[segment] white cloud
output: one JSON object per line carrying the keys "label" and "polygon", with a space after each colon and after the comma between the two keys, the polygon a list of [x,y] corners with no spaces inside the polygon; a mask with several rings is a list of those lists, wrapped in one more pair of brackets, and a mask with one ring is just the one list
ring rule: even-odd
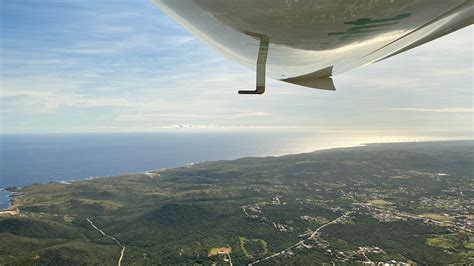
{"label": "white cloud", "polygon": [[[29,125],[28,131],[98,131],[102,130],[119,131],[230,129],[288,128],[297,125],[298,130],[314,125],[323,128],[338,128],[342,130],[396,128],[428,129],[441,126],[452,129],[454,125],[470,130],[469,117],[457,113],[473,113],[472,108],[460,107],[472,105],[472,44],[472,27],[376,64],[336,76],[337,92],[315,90],[268,79],[266,94],[260,97],[237,95],[237,90],[255,88],[255,71],[224,59],[170,20],[143,2],[137,4],[123,3],[113,12],[101,12],[109,7],[109,3],[98,3],[100,8],[91,8],[92,15],[84,11],[80,17],[84,19],[63,25],[58,22],[58,28],[44,27],[44,34],[25,39],[21,31],[14,41],[5,39],[1,66],[0,111],[3,115],[4,128],[11,131],[22,131],[22,125]],[[451,113],[450,119],[433,122],[442,113]],[[418,116],[398,112],[426,112],[422,122]],[[414,108],[419,106],[456,106],[449,108]],[[391,106],[400,107],[387,110]]]}
{"label": "white cloud", "polygon": [[[158,34],[153,34],[146,32],[144,33],[137,33],[129,35],[124,34],[126,37],[117,38],[117,37],[111,39],[107,38],[98,38],[94,40],[85,40],[78,42],[73,46],[57,49],[52,49],[48,52],[57,53],[66,53],[87,55],[104,54],[111,54],[122,53],[128,50],[153,50],[157,51],[167,49],[177,50],[181,46],[185,45],[196,40],[193,36],[176,34],[172,35],[161,36]],[[126,30],[122,26],[117,28],[119,29]]]}
{"label": "white cloud", "polygon": [[295,130],[311,129],[311,127],[301,126],[278,126],[256,125],[229,125],[207,124],[172,124],[174,125],[169,125],[157,126],[150,128],[151,130],[170,129],[198,129],[227,130],[257,130],[259,129],[264,130],[275,129],[284,130],[297,129]]}
{"label": "white cloud", "polygon": [[188,114],[178,113],[142,114],[124,114],[120,115],[117,119],[119,121],[153,121],[164,118],[171,119],[235,119],[245,117],[254,117],[271,116],[272,114],[268,112],[239,112],[241,113],[225,114],[218,114],[214,113],[202,114]]}
{"label": "white cloud", "polygon": [[472,107],[450,107],[448,108],[391,108],[388,110],[393,111],[398,111],[417,112],[425,112],[446,113],[474,113],[474,108]]}

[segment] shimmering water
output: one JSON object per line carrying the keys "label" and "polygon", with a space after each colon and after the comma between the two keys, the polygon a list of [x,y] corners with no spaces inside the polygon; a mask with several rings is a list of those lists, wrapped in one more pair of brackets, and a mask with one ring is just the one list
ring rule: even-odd
{"label": "shimmering water", "polygon": [[[389,141],[397,141],[397,139],[376,138],[345,133],[332,133],[286,132],[282,133],[268,132],[251,133],[182,133],[178,134],[166,133],[106,134],[48,134],[40,135],[34,134],[0,135],[0,189],[12,186],[25,186],[35,183],[44,183],[52,181],[71,180],[77,180],[93,177],[113,175],[122,173],[141,172],[154,169],[174,167],[195,162],[213,160],[232,159],[249,156],[273,156],[296,153],[309,152],[320,149],[353,146],[366,142]],[[6,192],[0,192],[0,207],[8,205],[8,200]]]}

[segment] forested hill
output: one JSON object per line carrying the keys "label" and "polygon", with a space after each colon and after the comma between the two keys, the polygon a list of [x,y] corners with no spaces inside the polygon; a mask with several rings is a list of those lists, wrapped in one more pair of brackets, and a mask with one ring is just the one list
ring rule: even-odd
{"label": "forested hill", "polygon": [[331,262],[349,262],[353,263],[394,261],[425,264],[450,263],[473,263],[474,245],[472,236],[474,212],[474,142],[470,141],[453,142],[376,144],[360,147],[327,150],[304,154],[200,163],[196,165],[139,174],[128,174],[66,184],[53,183],[33,186],[15,190],[15,203],[20,211],[0,214],[0,264],[105,264],[116,265],[123,251],[122,264],[230,264],[240,265],[249,263],[271,265],[277,262],[300,264]]}

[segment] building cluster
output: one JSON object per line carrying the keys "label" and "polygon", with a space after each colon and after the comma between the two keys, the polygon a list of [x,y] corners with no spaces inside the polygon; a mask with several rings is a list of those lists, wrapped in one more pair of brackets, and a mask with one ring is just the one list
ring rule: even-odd
{"label": "building cluster", "polygon": [[[316,206],[323,206],[329,209],[335,214],[350,211],[352,215],[346,215],[331,224],[345,224],[357,222],[357,215],[369,215],[381,222],[388,222],[412,220],[445,228],[453,232],[463,232],[474,233],[474,227],[473,222],[474,202],[473,198],[463,194],[468,188],[455,188],[436,192],[431,195],[422,187],[398,186],[398,183],[384,183],[380,184],[371,180],[362,178],[351,185],[338,182],[333,183],[322,181],[312,183],[304,182],[300,184],[312,192],[312,196],[303,196],[295,199],[296,203],[300,204],[301,208],[306,207],[312,209]],[[410,265],[410,263],[396,260],[378,261],[372,261],[371,258],[387,258],[387,254],[376,256],[376,254],[386,253],[380,247],[362,246],[354,250],[342,250],[330,245],[321,235],[318,230],[309,229],[299,234],[300,240],[297,244],[281,252],[282,256],[290,257],[297,254],[300,250],[316,248],[333,257],[335,261],[351,263],[355,262],[367,265],[387,266]],[[266,205],[284,205],[281,195],[273,196],[270,201],[241,207],[247,217],[260,220],[270,224],[263,215],[262,208]],[[324,217],[302,213],[299,218],[305,221],[320,224],[328,224],[328,219]],[[392,177],[396,179],[408,179],[415,175],[431,176],[434,183],[439,177],[443,179],[444,175],[408,172]],[[271,222],[272,226],[280,232],[292,232],[298,228],[281,222]],[[420,215],[421,211],[432,212]]]}
{"label": "building cluster", "polygon": [[353,203],[353,209],[359,212],[360,213],[366,213],[370,215],[379,221],[386,222],[398,221],[403,220],[407,220],[407,215],[397,211],[396,209],[382,208],[378,207],[378,206],[367,203]]}
{"label": "building cluster", "polygon": [[462,214],[468,214],[474,212],[474,200],[472,197],[468,197],[460,195],[443,195],[435,197],[424,197],[420,199],[419,204],[424,207],[443,210],[446,212]]}
{"label": "building cluster", "polygon": [[458,228],[463,231],[467,232],[472,233],[474,232],[474,223],[472,219],[470,216],[460,215],[454,217],[454,226]]}
{"label": "building cluster", "polygon": [[282,232],[293,232],[293,227],[285,224],[272,222],[273,227]]}
{"label": "building cluster", "polygon": [[250,218],[254,219],[258,219],[260,214],[262,213],[262,211],[261,207],[257,204],[252,204],[254,205],[249,205],[241,206],[242,209],[245,215]]}
{"label": "building cluster", "polygon": [[379,209],[373,208],[375,209],[371,209],[372,213],[371,212],[372,216],[373,217],[379,221],[387,222],[398,221],[403,220],[403,221],[407,220],[407,218],[399,213],[389,210],[383,209]]}
{"label": "building cluster", "polygon": [[280,199],[282,198],[282,197],[278,195],[276,196],[272,199],[272,204],[277,205],[281,205],[285,203],[282,203]]}
{"label": "building cluster", "polygon": [[377,254],[382,253],[386,253],[381,248],[374,246],[376,247],[359,247],[357,251],[362,254],[363,253],[373,253]]}
{"label": "building cluster", "polygon": [[319,216],[314,217],[306,215],[302,216],[300,216],[300,218],[306,221],[313,222],[322,223],[326,223],[327,221],[327,219],[323,217],[319,217]]}

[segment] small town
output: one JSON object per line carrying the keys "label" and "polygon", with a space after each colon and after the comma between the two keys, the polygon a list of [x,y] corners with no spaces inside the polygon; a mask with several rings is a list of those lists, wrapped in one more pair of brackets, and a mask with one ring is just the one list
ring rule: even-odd
{"label": "small town", "polygon": [[[320,192],[324,186],[324,193],[335,193],[337,197],[344,200],[340,206],[332,206],[331,210],[336,213],[344,213],[337,221],[330,221],[322,216],[301,215],[299,219],[315,225],[321,225],[316,229],[308,228],[299,234],[300,241],[284,250],[254,262],[253,264],[257,264],[263,261],[280,257],[286,258],[294,256],[304,250],[313,249],[330,256],[336,262],[358,262],[368,265],[409,265],[415,263],[411,261],[387,260],[379,261],[370,258],[374,255],[387,254],[382,248],[375,246],[361,246],[354,250],[343,250],[331,246],[329,242],[324,239],[325,235],[322,227],[331,223],[337,224],[352,223],[356,215],[368,215],[380,222],[412,221],[444,228],[450,232],[470,235],[469,241],[474,241],[472,234],[474,229],[474,218],[473,211],[474,201],[472,197],[463,196],[463,191],[473,191],[471,187],[461,189],[455,188],[443,190],[437,195],[420,197],[417,201],[410,201],[411,206],[416,206],[414,210],[420,209],[425,210],[430,209],[438,212],[411,213],[401,208],[395,203],[397,198],[404,198],[408,196],[413,196],[420,192],[401,187],[396,189],[386,188],[365,188],[365,184],[361,182],[354,188],[342,183],[312,183],[302,182],[302,186],[311,191]],[[291,232],[296,229],[289,224],[273,221],[265,216],[265,208],[270,205],[278,205],[289,204],[289,200],[279,195],[266,202],[261,202],[251,205],[241,206],[244,215],[250,218],[272,226],[280,232]],[[317,198],[296,198],[295,203],[307,207],[320,203]],[[417,172],[416,176],[422,174],[431,177],[435,182],[448,175],[442,174],[421,173]],[[402,179],[409,178],[409,173],[405,173],[403,177],[398,176],[394,179]]]}

